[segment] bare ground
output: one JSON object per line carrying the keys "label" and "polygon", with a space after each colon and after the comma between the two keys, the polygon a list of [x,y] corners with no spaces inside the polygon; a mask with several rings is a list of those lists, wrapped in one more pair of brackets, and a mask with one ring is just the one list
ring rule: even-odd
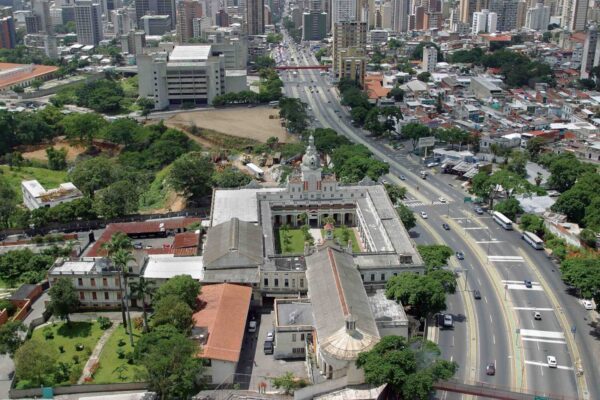
{"label": "bare ground", "polygon": [[[78,155],[86,151],[86,146],[76,145],[72,145],[65,141],[61,140],[53,144],[52,147],[57,150],[60,149],[67,149],[67,155],[66,157],[69,162],[75,160]],[[50,145],[42,145],[38,149],[29,151],[22,154],[25,159],[47,161],[46,149]]]}
{"label": "bare ground", "polygon": [[[297,141],[296,137],[287,133],[280,123],[278,110],[268,107],[257,107],[251,108],[235,108],[221,109],[202,111],[195,111],[178,114],[166,120],[165,125],[172,127],[190,126],[194,125],[200,128],[207,129],[223,133],[228,135],[252,139],[265,143],[269,137],[274,136],[278,138],[280,142],[284,142],[288,143]],[[272,120],[268,116],[273,116]]]}

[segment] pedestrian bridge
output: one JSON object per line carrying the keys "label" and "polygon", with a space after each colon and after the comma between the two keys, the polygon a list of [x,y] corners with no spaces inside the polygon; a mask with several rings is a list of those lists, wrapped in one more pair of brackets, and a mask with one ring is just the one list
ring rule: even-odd
{"label": "pedestrian bridge", "polygon": [[514,391],[508,388],[497,387],[483,382],[465,383],[452,380],[447,381],[441,381],[435,384],[433,388],[442,391],[478,396],[482,398],[504,400],[577,400],[576,393],[571,396],[557,395],[557,396],[540,391],[534,392],[529,391],[525,392]]}
{"label": "pedestrian bridge", "polygon": [[285,66],[276,66],[275,69],[278,70],[328,70],[333,66],[329,65],[321,65],[301,66],[287,65]]}

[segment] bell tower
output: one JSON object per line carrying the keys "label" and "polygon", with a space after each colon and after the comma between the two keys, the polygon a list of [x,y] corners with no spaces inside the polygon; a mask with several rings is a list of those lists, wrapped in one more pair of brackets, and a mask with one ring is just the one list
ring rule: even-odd
{"label": "bell tower", "polygon": [[303,190],[310,192],[321,191],[322,170],[320,164],[320,158],[314,143],[314,138],[311,134],[309,138],[309,143],[305,153],[302,159],[301,172],[302,172]]}

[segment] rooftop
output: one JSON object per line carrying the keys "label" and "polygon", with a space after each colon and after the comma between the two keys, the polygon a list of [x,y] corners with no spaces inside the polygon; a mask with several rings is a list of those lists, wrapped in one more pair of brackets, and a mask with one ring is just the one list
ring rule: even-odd
{"label": "rooftop", "polygon": [[24,81],[28,81],[35,78],[39,78],[58,70],[58,67],[32,64],[28,65],[26,64],[0,63],[0,90],[11,87]]}
{"label": "rooftop", "polygon": [[258,222],[258,203],[257,194],[261,193],[283,191],[285,188],[243,188],[235,190],[218,189],[214,192],[211,214],[212,221],[211,225],[214,226],[226,222],[235,217],[241,221],[254,222]]}
{"label": "rooftop", "polygon": [[203,276],[203,261],[201,256],[176,257],[172,254],[160,254],[156,255],[149,255],[142,273],[145,279],[168,279],[178,275],[188,275],[197,280],[202,280]]}
{"label": "rooftop", "polygon": [[310,300],[304,299],[300,300],[288,299],[275,299],[276,325],[280,327],[287,326],[314,326],[314,321],[312,307]]}
{"label": "rooftop", "polygon": [[206,61],[210,55],[211,45],[183,45],[179,46],[175,46],[169,57],[169,62],[197,62]]}
{"label": "rooftop", "polygon": [[248,266],[249,267],[255,266],[263,263],[263,251],[262,228],[256,224],[243,221],[233,217],[231,220],[217,225],[210,228],[208,232],[204,255],[204,263],[207,269],[236,268]]}

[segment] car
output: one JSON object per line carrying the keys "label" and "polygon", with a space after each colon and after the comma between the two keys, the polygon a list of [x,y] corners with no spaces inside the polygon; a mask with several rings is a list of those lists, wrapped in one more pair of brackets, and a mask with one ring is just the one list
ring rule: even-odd
{"label": "car", "polygon": [[133,244],[133,248],[136,249],[141,249],[143,248],[143,244],[141,242],[137,242]]}
{"label": "car", "polygon": [[448,314],[444,314],[443,321],[443,326],[449,328],[453,326],[453,319],[452,315]]}
{"label": "car", "polygon": [[273,342],[274,340],[274,332],[273,330],[269,330],[267,333],[267,337],[266,337],[265,341],[269,341]]}
{"label": "car", "polygon": [[474,209],[475,213],[479,215],[483,215],[484,212],[482,208],[478,207]]}
{"label": "car", "polygon": [[549,355],[547,357],[547,361],[548,367],[553,368],[557,368],[557,361],[555,356]]}
{"label": "car", "polygon": [[481,298],[481,294],[479,290],[474,290],[473,294],[474,298],[475,299],[480,300]]}
{"label": "car", "polygon": [[526,288],[532,288],[532,282],[529,280],[524,280],[524,284]]}
{"label": "car", "polygon": [[496,369],[495,364],[493,363],[488,363],[486,367],[486,375],[492,376],[495,375]]}
{"label": "car", "polygon": [[400,177],[400,181],[401,179],[402,181],[406,180],[406,177],[404,175],[400,175],[399,179]]}
{"label": "car", "polygon": [[428,217],[427,213],[423,211],[422,210],[421,214],[420,214],[423,219],[427,219]]}
{"label": "car", "polygon": [[461,252],[456,252],[455,255],[458,260],[464,260],[464,254]]}
{"label": "car", "polygon": [[593,304],[591,300],[583,300],[582,303],[585,309],[588,310],[593,310]]}
{"label": "car", "polygon": [[248,328],[248,332],[252,333],[256,332],[257,328],[257,322],[254,320],[253,320],[249,322]]}
{"label": "car", "polygon": [[386,185],[390,183],[385,179],[381,179],[381,183],[384,185]]}
{"label": "car", "polygon": [[265,356],[266,355],[270,355],[274,353],[274,350],[273,341],[265,341],[264,344],[263,348]]}
{"label": "car", "polygon": [[442,203],[446,203],[447,200],[442,196],[437,199]]}
{"label": "car", "polygon": [[444,230],[450,230],[450,227],[447,223],[443,223],[442,226]]}
{"label": "car", "polygon": [[542,317],[540,312],[536,311],[534,313],[534,320],[542,320]]}
{"label": "car", "polygon": [[427,163],[426,165],[428,168],[432,168],[437,166],[440,165],[439,162],[429,162],[431,163]]}

